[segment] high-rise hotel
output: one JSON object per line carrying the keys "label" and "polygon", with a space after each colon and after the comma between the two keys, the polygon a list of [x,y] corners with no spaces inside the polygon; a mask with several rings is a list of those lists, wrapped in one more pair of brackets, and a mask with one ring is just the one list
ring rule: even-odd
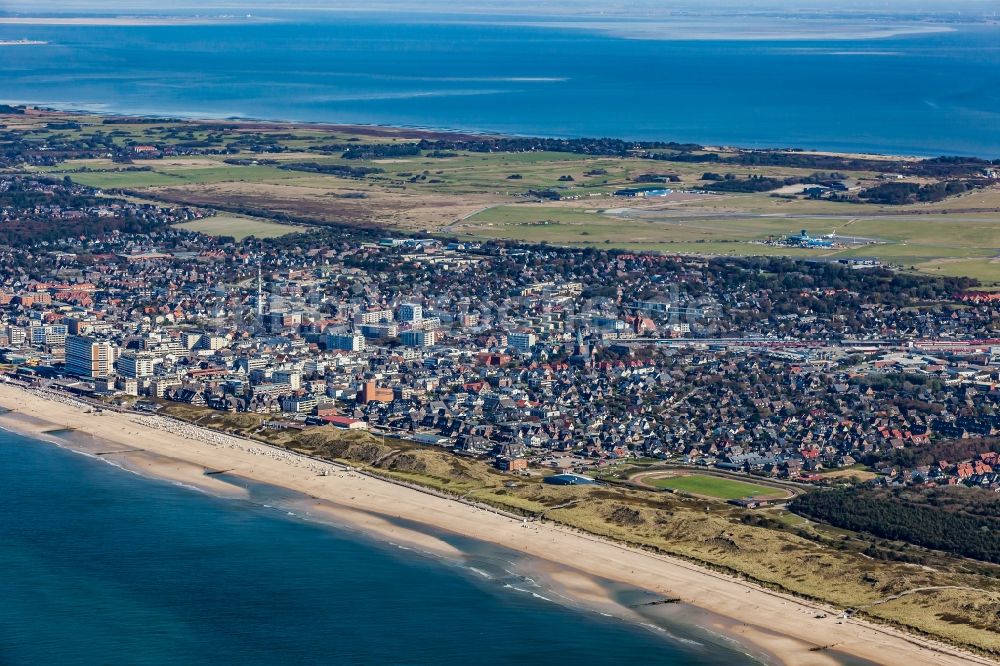
{"label": "high-rise hotel", "polygon": [[111,342],[88,336],[69,335],[66,339],[66,371],[70,374],[81,377],[90,378],[106,377],[113,374],[118,350]]}

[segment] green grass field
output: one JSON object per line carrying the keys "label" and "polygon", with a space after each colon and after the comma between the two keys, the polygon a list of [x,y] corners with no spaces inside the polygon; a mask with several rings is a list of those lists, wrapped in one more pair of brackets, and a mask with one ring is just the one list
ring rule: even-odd
{"label": "green grass field", "polygon": [[760,497],[783,497],[784,493],[774,488],[726,478],[700,474],[646,479],[646,483],[655,487],[680,491],[693,494],[725,500],[739,499],[751,496]]}
{"label": "green grass field", "polygon": [[979,280],[987,286],[994,286],[1000,284],[1000,259],[938,259],[917,264],[915,270],[934,275],[962,277],[971,277]]}
{"label": "green grass field", "polygon": [[[138,160],[130,167],[102,158],[72,160],[49,167],[29,169],[106,190],[123,189],[168,193],[169,200],[211,206],[236,199],[248,206],[309,218],[330,207],[339,208],[333,215],[406,228],[438,230],[467,239],[492,238],[570,246],[734,256],[762,255],[843,257],[874,256],[903,269],[933,275],[975,277],[986,286],[1000,283],[1000,187],[989,187],[932,204],[896,206],[816,200],[759,193],[677,197],[661,201],[628,200],[609,196],[614,189],[633,186],[641,174],[677,175],[682,181],[669,187],[680,191],[700,186],[705,171],[724,171],[743,178],[753,174],[776,178],[810,176],[812,169],[705,164],[552,152],[488,153],[458,151],[450,157],[436,158],[426,154],[374,160],[344,160],[339,149],[322,149],[329,144],[411,142],[416,139],[389,129],[306,127],[220,121],[106,124],[96,116],[62,114],[54,117],[17,119],[18,127],[31,131],[35,139],[110,137],[121,147],[143,142],[165,147],[198,141],[214,147],[236,146],[239,152],[223,155],[168,156],[162,159]],[[803,249],[757,243],[769,237],[782,237],[802,229],[814,235],[831,234],[877,239],[877,243],[837,249]],[[247,161],[312,162],[382,169],[361,179],[280,169],[273,163],[236,165],[224,163],[230,154]],[[206,221],[208,232],[231,235],[287,233],[287,228],[244,231],[229,223],[218,229]],[[565,201],[538,203],[525,196],[529,190],[555,189]],[[365,192],[369,205],[350,207],[336,197],[346,191]],[[877,182],[878,172],[850,172],[845,175],[860,188]],[[282,144],[286,152],[252,153],[247,145]],[[62,119],[80,124],[80,129],[52,130],[46,123]],[[461,203],[475,197],[485,209],[471,217]],[[414,203],[432,211],[414,223]]]}
{"label": "green grass field", "polygon": [[[705,214],[704,206],[750,205],[755,196],[705,198],[706,205],[696,201],[697,209],[684,205],[653,209],[612,210],[611,205],[630,205],[607,197],[592,200],[594,208],[569,207],[564,204],[525,204],[494,206],[455,224],[451,230],[469,237],[488,237],[573,246],[586,245],[677,253],[748,256],[755,255],[854,257],[876,256],[890,263],[929,274],[974,277],[987,284],[1000,282],[1000,221],[1000,214],[979,213],[883,215],[865,217],[764,215],[742,217],[739,213]],[[752,243],[793,233],[805,228],[815,235],[832,233],[876,239],[880,242],[848,248],[808,249]]]}
{"label": "green grass field", "polygon": [[265,220],[254,218],[222,214],[176,225],[179,228],[214,236],[232,236],[238,240],[251,236],[258,238],[273,238],[305,230],[305,227],[275,223]]}

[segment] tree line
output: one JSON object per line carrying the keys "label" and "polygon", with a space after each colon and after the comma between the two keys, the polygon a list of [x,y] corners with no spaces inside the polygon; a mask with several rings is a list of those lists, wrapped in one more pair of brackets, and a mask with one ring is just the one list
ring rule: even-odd
{"label": "tree line", "polygon": [[857,487],[807,493],[797,498],[789,506],[796,513],[842,528],[871,534],[882,538],[901,541],[957,555],[1000,564],[1000,499],[993,494],[965,488],[943,488],[927,491]]}
{"label": "tree line", "polygon": [[985,170],[1000,167],[1000,160],[987,160],[979,158],[952,156],[943,156],[914,161],[859,158],[837,155],[817,154],[783,150],[752,150],[738,151],[735,155],[727,156],[712,152],[697,152],[685,150],[673,153],[654,153],[644,156],[650,159],[690,163],[722,164],[744,166],[768,166],[825,170],[891,172],[920,177],[937,178],[958,178],[978,176]]}
{"label": "tree line", "polygon": [[907,182],[889,182],[865,189],[858,193],[857,198],[866,202],[889,205],[901,205],[915,203],[931,203],[941,201],[949,197],[987,186],[987,181],[983,180],[976,181],[970,180],[953,180],[924,185]]}
{"label": "tree line", "polygon": [[282,164],[279,168],[285,170],[309,172],[310,173],[319,173],[350,178],[363,178],[369,175],[384,173],[383,169],[376,167],[359,167],[335,164],[322,164],[314,162],[298,162]]}

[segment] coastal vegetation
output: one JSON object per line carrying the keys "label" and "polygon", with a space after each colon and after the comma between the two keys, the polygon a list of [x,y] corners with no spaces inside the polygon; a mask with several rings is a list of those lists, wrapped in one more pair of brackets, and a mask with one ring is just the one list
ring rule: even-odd
{"label": "coastal vegetation", "polygon": [[902,205],[916,203],[941,202],[951,196],[962,194],[978,187],[986,186],[986,181],[948,181],[924,185],[896,182],[884,183],[874,187],[863,190],[858,194],[858,198],[874,203],[893,205]]}
{"label": "coastal vegetation", "polygon": [[[1000,570],[993,564],[944,554],[885,537],[808,520],[780,508],[750,510],[731,505],[709,492],[696,493],[701,497],[616,485],[561,486],[544,483],[544,475],[516,476],[500,473],[481,460],[457,457],[441,449],[365,433],[318,427],[297,431],[264,429],[265,415],[227,414],[176,403],[164,403],[164,413],[214,429],[251,437],[304,454],[348,464],[374,476],[447,494],[457,500],[484,504],[531,519],[552,521],[648,550],[682,558],[783,591],[849,609],[867,617],[977,649],[990,655],[1000,655],[1000,627],[996,611],[1000,606]],[[802,499],[833,495],[832,491],[803,494]],[[724,479],[713,479],[707,489],[719,490]]]}
{"label": "coastal vegetation", "polygon": [[384,173],[383,169],[375,167],[353,167],[344,165],[330,164],[320,164],[315,162],[301,163],[290,163],[282,164],[280,168],[295,171],[300,171],[325,174],[349,178],[362,178],[373,174]]}
{"label": "coastal vegetation", "polygon": [[855,487],[806,494],[794,500],[790,508],[797,513],[843,528],[871,534],[882,538],[901,541],[958,555],[1000,564],[1000,497],[966,488],[938,488],[925,490]]}
{"label": "coastal vegetation", "polygon": [[[924,159],[844,155],[788,150],[705,149],[696,145],[604,139],[546,139],[478,136],[386,128],[97,117],[18,108],[0,132],[0,167],[12,173],[41,173],[152,202],[201,207],[283,223],[393,229],[469,240],[493,239],[703,255],[771,255],[834,258],[875,257],[902,270],[976,278],[985,283],[1000,282],[1000,192],[995,161],[960,157]],[[804,229],[817,236],[833,234],[850,240],[827,247],[793,247],[773,242]],[[613,193],[659,182],[675,190],[670,196],[626,199]]]}
{"label": "coastal vegetation", "polygon": [[679,162],[766,167],[787,167],[828,170],[852,171],[896,172],[921,177],[957,178],[978,175],[990,168],[1000,166],[1000,160],[988,160],[968,157],[946,156],[918,160],[878,156],[862,157],[788,150],[763,150],[744,150],[730,155],[723,155],[717,152],[703,152],[697,153],[688,151],[671,154],[653,154],[650,158]]}
{"label": "coastal vegetation", "polygon": [[421,148],[418,144],[397,143],[389,144],[376,144],[364,146],[348,147],[341,156],[343,159],[354,160],[367,160],[417,156],[421,155]]}
{"label": "coastal vegetation", "polygon": [[417,146],[423,150],[446,150],[453,151],[462,150],[477,153],[518,152],[554,152],[601,156],[627,156],[637,151],[668,149],[689,151],[702,149],[698,144],[682,144],[674,142],[629,141],[606,138],[544,138],[510,137],[477,137],[449,139],[423,140]]}

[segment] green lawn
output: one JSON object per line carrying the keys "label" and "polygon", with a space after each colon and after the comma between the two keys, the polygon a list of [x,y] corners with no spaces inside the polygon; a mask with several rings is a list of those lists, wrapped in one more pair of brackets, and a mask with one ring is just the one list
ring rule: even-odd
{"label": "green lawn", "polygon": [[268,166],[237,166],[229,165],[202,167],[162,167],[158,165],[151,171],[99,171],[72,173],[66,173],[73,181],[87,186],[105,189],[126,188],[139,188],[165,186],[179,187],[189,184],[204,184],[226,182],[271,182],[294,179],[300,177],[302,173],[283,170]]}
{"label": "green lawn", "polygon": [[186,181],[176,176],[155,171],[124,171],[98,171],[67,174],[74,183],[101,189],[140,188],[163,186],[174,186],[182,184]]}
{"label": "green lawn", "polygon": [[257,238],[273,238],[305,230],[305,227],[276,223],[261,219],[223,214],[193,221],[176,224],[178,228],[214,236],[231,236],[239,240],[252,235]]}
{"label": "green lawn", "polygon": [[649,484],[659,488],[669,489],[726,500],[737,499],[752,496],[760,496],[779,497],[783,496],[781,491],[770,487],[714,476],[698,474],[646,480]]}
{"label": "green lawn", "polygon": [[[836,257],[877,256],[888,262],[930,274],[974,277],[989,285],[1000,281],[1000,224],[1000,217],[986,214],[914,215],[846,218],[775,217],[759,216],[755,217],[686,215],[687,208],[669,208],[657,211],[637,210],[621,217],[600,212],[619,202],[605,197],[594,200],[592,209],[571,208],[557,204],[525,204],[497,206],[483,211],[455,225],[453,231],[471,237],[487,237],[575,246],[615,247],[624,249],[713,255],[824,256]],[[844,249],[796,248],[747,242],[786,235],[806,228],[817,235],[832,232],[880,239],[884,242]],[[708,204],[752,201],[752,196],[705,199]],[[855,209],[845,204],[840,204],[842,213]]]}
{"label": "green lawn", "polygon": [[933,275],[972,277],[979,280],[988,286],[1000,284],[1000,260],[984,258],[985,259],[964,259],[958,260],[940,259],[918,264],[915,267],[918,271]]}

